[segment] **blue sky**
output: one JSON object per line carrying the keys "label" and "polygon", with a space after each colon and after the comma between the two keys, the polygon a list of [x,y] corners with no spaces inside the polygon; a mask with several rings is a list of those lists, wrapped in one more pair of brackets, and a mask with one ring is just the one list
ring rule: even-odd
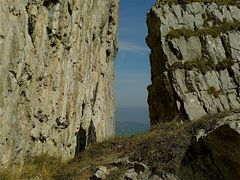
{"label": "blue sky", "polygon": [[[148,121],[147,106],[147,87],[150,83],[150,74],[149,55],[150,51],[145,42],[145,38],[147,35],[146,14],[147,12],[155,2],[155,0],[120,0],[120,15],[119,38],[119,51],[117,56],[115,69],[116,69],[115,93],[116,99],[116,106],[117,110],[116,115],[116,120],[119,121],[130,121],[128,120],[137,121],[138,118],[140,121]],[[134,113],[134,115],[130,113]]]}

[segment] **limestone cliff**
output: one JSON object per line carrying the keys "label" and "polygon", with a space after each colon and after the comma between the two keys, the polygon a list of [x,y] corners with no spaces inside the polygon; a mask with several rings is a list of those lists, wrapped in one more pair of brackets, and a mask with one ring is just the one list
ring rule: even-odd
{"label": "limestone cliff", "polygon": [[198,2],[184,0],[175,2],[174,0],[165,1],[159,0],[153,8],[149,11],[147,20],[148,30],[147,44],[151,49],[150,59],[151,63],[152,85],[149,86],[149,97],[148,99],[151,123],[154,124],[158,122],[170,121],[179,115],[182,119],[192,121],[200,118],[206,115],[240,108],[240,42],[240,4],[238,0],[232,1],[215,1],[216,3],[209,1],[202,0]]}
{"label": "limestone cliff", "polygon": [[45,153],[56,156],[60,156],[65,160],[72,158],[75,154],[86,146],[96,141],[101,141],[114,136],[114,101],[113,96],[114,60],[117,47],[118,13],[118,0],[23,0],[19,1],[13,0],[0,0],[0,165],[7,165],[13,161],[18,161],[29,155],[33,156]]}

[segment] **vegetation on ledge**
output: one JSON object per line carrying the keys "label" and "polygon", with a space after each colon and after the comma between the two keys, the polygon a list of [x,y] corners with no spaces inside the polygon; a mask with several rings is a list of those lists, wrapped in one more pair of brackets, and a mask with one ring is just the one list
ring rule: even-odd
{"label": "vegetation on ledge", "polygon": [[207,92],[208,92],[208,94],[212,95],[216,98],[217,98],[222,94],[223,94],[220,90],[216,90],[216,88],[214,87],[210,87]]}
{"label": "vegetation on ledge", "polygon": [[210,60],[208,60],[203,58],[199,58],[194,60],[184,62],[180,61],[175,62],[170,68],[173,71],[177,69],[182,69],[191,70],[196,69],[203,74],[205,74],[209,71],[219,71],[227,69],[234,65],[234,60],[231,58],[227,58],[221,61],[217,64],[215,64]]}
{"label": "vegetation on ledge", "polygon": [[232,30],[240,30],[240,21],[228,22],[225,20],[222,22],[220,22],[216,25],[215,26],[202,29],[197,29],[195,30],[183,28],[181,29],[172,29],[166,36],[167,40],[169,40],[175,38],[179,38],[182,36],[189,38],[193,36],[199,37],[202,36],[210,35],[215,38],[219,36],[220,35]]}

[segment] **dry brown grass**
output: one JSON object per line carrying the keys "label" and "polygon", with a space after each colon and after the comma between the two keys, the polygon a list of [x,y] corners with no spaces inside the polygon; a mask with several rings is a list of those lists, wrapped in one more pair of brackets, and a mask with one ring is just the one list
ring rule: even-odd
{"label": "dry brown grass", "polygon": [[207,92],[208,92],[208,94],[212,95],[216,98],[217,98],[223,93],[219,90],[216,90],[215,87],[210,87]]}
{"label": "dry brown grass", "polygon": [[197,58],[197,59],[192,60],[184,62],[184,63],[181,61],[175,62],[170,68],[171,71],[175,71],[177,69],[181,69],[192,70],[196,69],[197,70],[203,74],[205,74],[209,71],[219,71],[227,69],[234,65],[234,60],[231,58],[227,58],[223,60],[216,64],[212,61],[213,60],[201,58]]}
{"label": "dry brown grass", "polygon": [[35,157],[30,157],[26,158],[24,165],[14,165],[14,168],[12,167],[7,168],[0,171],[0,180],[10,180],[31,179],[34,177],[38,177],[42,179],[51,179],[51,177],[53,177],[57,175],[59,169],[61,169],[64,165],[64,164],[60,158],[52,157],[51,157],[46,154],[42,154],[41,156]]}
{"label": "dry brown grass", "polygon": [[219,23],[212,27],[207,27],[203,29],[197,29],[195,30],[183,28],[179,29],[172,29],[166,36],[167,39],[169,40],[173,38],[179,38],[182,36],[189,38],[193,36],[197,36],[195,37],[210,35],[215,38],[219,36],[221,33],[225,33],[232,30],[239,30],[240,28],[240,22],[236,21],[232,22],[222,21],[224,22],[219,22]]}
{"label": "dry brown grass", "polygon": [[[60,159],[50,157],[46,154],[39,157],[29,158],[24,165],[21,172],[14,175],[12,175],[11,167],[0,172],[0,179],[8,180],[27,179],[32,179],[35,177],[39,177],[43,179],[54,179],[61,180],[80,179],[82,180],[87,179],[94,174],[96,167],[101,166],[110,167],[114,160],[119,158],[128,156],[130,160],[142,162],[149,166],[156,174],[160,174],[164,171],[178,173],[182,157],[183,157],[190,143],[193,136],[199,129],[203,129],[207,132],[212,130],[217,120],[232,113],[233,112],[226,112],[205,116],[201,120],[194,122],[187,122],[183,123],[177,118],[173,121],[166,123],[161,123],[156,125],[148,132],[141,134],[137,134],[130,137],[118,137],[105,142],[93,145],[82,152],[70,162],[63,164]],[[110,174],[109,179],[115,179],[124,171],[124,167],[122,167]],[[240,111],[234,111],[235,113]]]}

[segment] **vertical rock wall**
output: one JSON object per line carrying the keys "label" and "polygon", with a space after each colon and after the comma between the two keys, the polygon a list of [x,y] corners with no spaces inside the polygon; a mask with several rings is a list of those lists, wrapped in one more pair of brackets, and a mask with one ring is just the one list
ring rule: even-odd
{"label": "vertical rock wall", "polygon": [[148,86],[149,94],[148,99],[151,123],[153,125],[159,122],[170,121],[176,117],[180,116],[184,119],[192,121],[200,118],[206,115],[240,108],[240,8],[239,1],[230,1],[225,4],[220,0],[218,4],[214,3],[195,2],[183,4],[183,1],[176,3],[169,0],[169,2],[164,2],[160,1],[149,11],[147,20],[148,30],[147,44],[151,49],[150,59],[151,63],[152,85]]}
{"label": "vertical rock wall", "polygon": [[29,155],[34,156],[43,153],[47,153],[51,155],[60,156],[65,160],[72,158],[75,154],[86,146],[94,142],[103,140],[114,136],[114,103],[113,94],[114,62],[117,46],[118,14],[118,0],[4,0],[0,0],[0,166],[7,165],[11,162],[20,160]]}

